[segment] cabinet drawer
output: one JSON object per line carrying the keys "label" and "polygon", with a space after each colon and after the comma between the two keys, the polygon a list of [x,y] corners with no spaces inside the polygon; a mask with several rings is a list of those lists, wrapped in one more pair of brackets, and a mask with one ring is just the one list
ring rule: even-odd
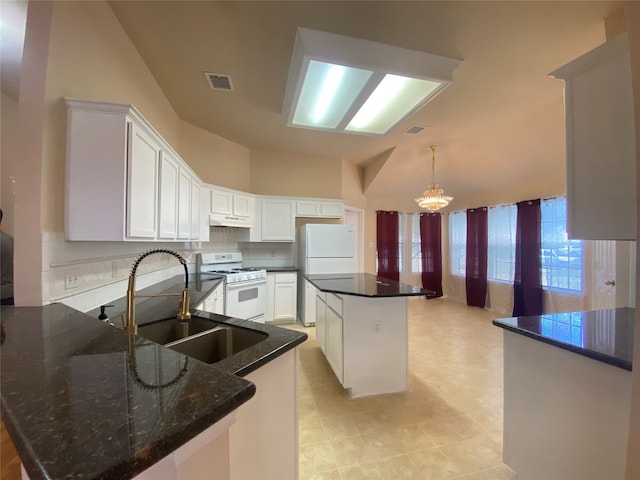
{"label": "cabinet drawer", "polygon": [[285,273],[279,273],[275,274],[275,283],[295,283],[297,280],[297,273],[293,272],[289,272]]}
{"label": "cabinet drawer", "polygon": [[326,293],[326,302],[329,307],[333,310],[342,318],[342,298],[336,294],[330,293]]}

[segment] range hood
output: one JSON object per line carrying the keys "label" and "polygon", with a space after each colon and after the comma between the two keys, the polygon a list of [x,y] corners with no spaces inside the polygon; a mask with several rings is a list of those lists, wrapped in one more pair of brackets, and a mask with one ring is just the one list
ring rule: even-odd
{"label": "range hood", "polygon": [[216,226],[237,227],[250,228],[254,226],[251,217],[236,216],[216,213],[211,213],[209,217],[209,222],[210,226]]}

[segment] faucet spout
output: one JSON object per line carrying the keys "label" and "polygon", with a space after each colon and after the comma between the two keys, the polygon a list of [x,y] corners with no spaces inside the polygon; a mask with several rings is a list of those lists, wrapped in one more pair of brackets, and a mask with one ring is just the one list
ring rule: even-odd
{"label": "faucet spout", "polygon": [[[180,310],[177,316],[178,320],[188,320],[191,316],[189,310],[189,292],[188,288],[189,280],[187,264],[186,260],[181,255],[174,251],[169,249],[152,249],[140,255],[133,264],[129,278],[127,292],[127,312],[124,321],[124,327],[130,333],[137,334],[137,323],[135,317],[135,297],[176,296],[181,296],[181,305]],[[184,266],[185,280],[185,287],[183,291],[178,293],[163,294],[135,295],[135,282],[137,269],[142,260],[148,256],[156,253],[164,253],[174,256]]]}

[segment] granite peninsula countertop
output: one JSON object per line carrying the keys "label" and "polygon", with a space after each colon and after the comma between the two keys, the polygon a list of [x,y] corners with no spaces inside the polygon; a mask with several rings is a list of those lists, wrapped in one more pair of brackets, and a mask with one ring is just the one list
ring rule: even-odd
{"label": "granite peninsula countertop", "polygon": [[[30,479],[131,479],[239,407],[255,394],[256,386],[241,377],[305,341],[307,337],[305,333],[198,311],[198,315],[219,322],[265,332],[268,336],[265,340],[223,361],[209,365],[100,321],[93,315],[88,315],[59,303],[41,307],[2,307],[0,311],[4,340],[0,349],[0,390],[3,419]],[[138,303],[136,314],[140,324],[175,315],[179,301],[178,297],[162,297]],[[197,305],[220,281],[219,277],[204,276],[192,280],[192,305]],[[145,293],[180,290],[182,279],[181,275],[144,289]],[[111,309],[116,312],[120,305],[119,299]]]}
{"label": "granite peninsula countertop", "polygon": [[304,277],[312,283],[320,291],[344,295],[349,295],[367,297],[387,297],[410,296],[434,296],[435,292],[388,279],[377,275],[365,273],[353,273],[351,274],[305,274]]}
{"label": "granite peninsula countertop", "polygon": [[602,310],[573,312],[521,317],[502,318],[493,320],[493,324],[504,329],[599,361],[631,371],[632,367],[635,309],[629,308],[617,308]]}
{"label": "granite peninsula countertop", "polygon": [[268,272],[272,273],[285,272],[298,272],[300,268],[293,266],[268,266],[266,267],[261,267],[263,268]]}

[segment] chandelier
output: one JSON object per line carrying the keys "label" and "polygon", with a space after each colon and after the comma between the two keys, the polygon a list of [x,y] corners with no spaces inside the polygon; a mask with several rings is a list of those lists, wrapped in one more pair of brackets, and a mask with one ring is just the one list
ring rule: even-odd
{"label": "chandelier", "polygon": [[435,153],[436,145],[431,145],[432,155],[432,182],[428,184],[428,188],[423,192],[423,196],[415,199],[419,206],[429,212],[434,212],[448,205],[453,199],[453,197],[443,195],[445,191],[439,187],[437,183],[435,183]]}

